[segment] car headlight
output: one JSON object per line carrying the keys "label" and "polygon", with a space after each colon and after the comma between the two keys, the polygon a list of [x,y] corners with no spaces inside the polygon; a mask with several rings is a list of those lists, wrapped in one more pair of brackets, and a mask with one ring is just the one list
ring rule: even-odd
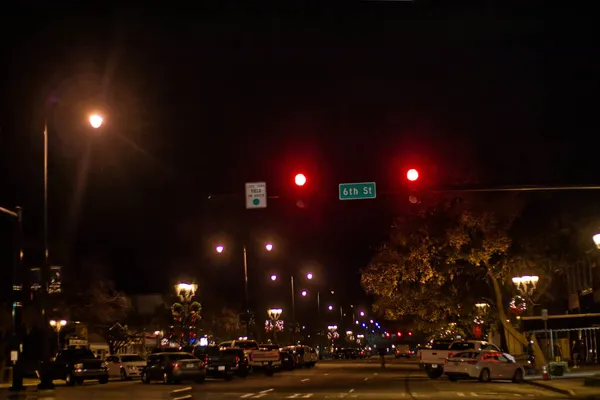
{"label": "car headlight", "polygon": [[83,363],[76,363],[78,364],[74,364],[74,368],[77,369],[82,369],[83,367]]}
{"label": "car headlight", "polygon": [[108,364],[106,362],[102,362],[104,363],[101,363],[101,367],[102,369],[106,369],[108,368]]}

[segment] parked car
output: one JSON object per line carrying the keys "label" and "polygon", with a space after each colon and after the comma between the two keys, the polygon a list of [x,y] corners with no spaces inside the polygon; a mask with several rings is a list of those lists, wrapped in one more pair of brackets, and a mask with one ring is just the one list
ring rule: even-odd
{"label": "parked car", "polygon": [[118,354],[109,356],[105,360],[108,366],[109,377],[119,377],[123,380],[131,379],[135,377],[138,378],[141,376],[141,372],[146,364],[146,360],[141,356],[137,354]]}
{"label": "parked car", "polygon": [[166,384],[179,382],[189,380],[199,383],[204,383],[206,376],[205,362],[189,353],[165,352],[167,353],[158,353],[150,355],[147,364],[141,372],[141,377],[142,383],[148,384],[152,381],[161,381]]}
{"label": "parked car", "polygon": [[513,357],[497,351],[491,350],[483,350],[479,351],[469,350],[451,356],[447,360],[444,367],[444,372],[452,382],[461,379],[478,379],[483,382],[488,382],[494,379],[507,380],[511,380],[516,383],[522,382],[525,374],[524,368],[520,364],[516,363]]}
{"label": "parked car", "polygon": [[298,364],[298,357],[292,349],[288,347],[280,349],[281,367],[282,370],[290,371],[295,369]]}
{"label": "parked car", "polygon": [[483,341],[473,340],[458,340],[453,342],[445,341],[434,341],[431,349],[424,349],[419,352],[420,358],[420,365],[426,372],[429,378],[436,379],[442,376],[444,371],[444,366],[446,359],[458,353],[469,350],[473,350],[477,351],[484,350],[493,350],[498,352],[502,352],[498,347],[491,343]]}
{"label": "parked car", "polygon": [[69,387],[77,383],[80,384],[87,380],[97,380],[100,384],[104,384],[108,383],[109,377],[107,364],[103,361],[95,357],[92,351],[86,347],[73,346],[62,350],[58,353],[55,359],[50,365],[49,371],[54,379],[59,379],[64,380]]}

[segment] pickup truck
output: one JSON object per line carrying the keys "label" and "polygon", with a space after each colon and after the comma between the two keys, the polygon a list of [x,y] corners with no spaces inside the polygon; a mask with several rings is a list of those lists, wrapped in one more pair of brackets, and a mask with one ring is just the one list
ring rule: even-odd
{"label": "pickup truck", "polygon": [[281,365],[279,350],[279,346],[270,344],[260,345],[255,341],[251,340],[234,340],[227,342],[223,342],[219,344],[220,348],[224,349],[241,348],[244,352],[245,357],[248,361],[248,365],[253,369],[263,369],[267,376],[272,376],[277,369],[280,369]]}
{"label": "pickup truck", "polygon": [[53,379],[65,380],[66,384],[70,386],[83,383],[86,380],[96,380],[101,384],[106,384],[109,380],[109,375],[107,363],[95,357],[92,351],[85,347],[72,347],[62,350],[58,353],[55,359],[49,366],[49,371]]}
{"label": "pickup truck", "polygon": [[430,349],[423,349],[419,352],[420,360],[420,365],[426,372],[429,378],[436,379],[443,375],[443,371],[447,358],[457,353],[468,350],[492,350],[502,352],[498,347],[490,343],[484,341],[470,340],[457,340],[455,341],[442,340],[433,342]]}
{"label": "pickup truck", "polygon": [[249,368],[247,360],[242,349],[234,348],[220,348],[217,346],[210,346],[201,348],[193,354],[204,361],[205,361],[207,376],[212,377],[219,377],[230,381],[234,375],[238,375],[240,377],[246,377],[248,373]]}

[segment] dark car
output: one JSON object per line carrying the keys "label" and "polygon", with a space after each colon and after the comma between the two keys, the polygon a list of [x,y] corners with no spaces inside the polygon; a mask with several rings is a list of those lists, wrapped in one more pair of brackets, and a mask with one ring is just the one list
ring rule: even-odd
{"label": "dark car", "polygon": [[204,383],[206,376],[205,362],[189,353],[178,352],[167,352],[165,353],[159,353],[151,354],[146,365],[142,371],[141,376],[142,383],[148,384],[152,381],[161,381],[166,384],[179,382],[189,380],[199,383]]}
{"label": "dark car", "polygon": [[206,347],[200,347],[195,350],[195,355],[205,362],[207,376],[212,377],[218,377],[229,381],[235,375],[242,377],[247,377],[249,370],[248,361],[244,354],[243,349],[235,348],[222,349],[217,346],[208,346]]}
{"label": "dark car", "polygon": [[103,361],[95,357],[92,351],[85,347],[70,347],[59,352],[54,361],[50,366],[51,372],[53,379],[60,379],[65,380],[66,384],[71,386],[77,383],[81,384],[86,380],[98,380],[99,384],[104,384],[108,383],[109,377],[107,364]]}

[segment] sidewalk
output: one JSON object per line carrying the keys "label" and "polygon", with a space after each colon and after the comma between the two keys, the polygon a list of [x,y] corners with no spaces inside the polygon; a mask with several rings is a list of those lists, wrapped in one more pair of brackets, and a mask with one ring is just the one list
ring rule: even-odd
{"label": "sidewalk", "polygon": [[[29,386],[33,386],[37,385],[40,381],[36,378],[24,378],[23,381],[23,385],[27,387]],[[11,387],[12,386],[12,382],[6,382],[4,383],[0,383],[0,389],[6,389]]]}
{"label": "sidewalk", "polygon": [[[577,372],[571,372],[561,376],[553,376],[551,380],[544,381],[542,375],[528,376],[524,379],[526,383],[569,396],[573,398],[596,400],[600,400],[600,375],[597,368],[591,368],[586,371],[574,370]],[[586,380],[592,380],[592,376],[597,379],[594,385],[586,385]]]}

